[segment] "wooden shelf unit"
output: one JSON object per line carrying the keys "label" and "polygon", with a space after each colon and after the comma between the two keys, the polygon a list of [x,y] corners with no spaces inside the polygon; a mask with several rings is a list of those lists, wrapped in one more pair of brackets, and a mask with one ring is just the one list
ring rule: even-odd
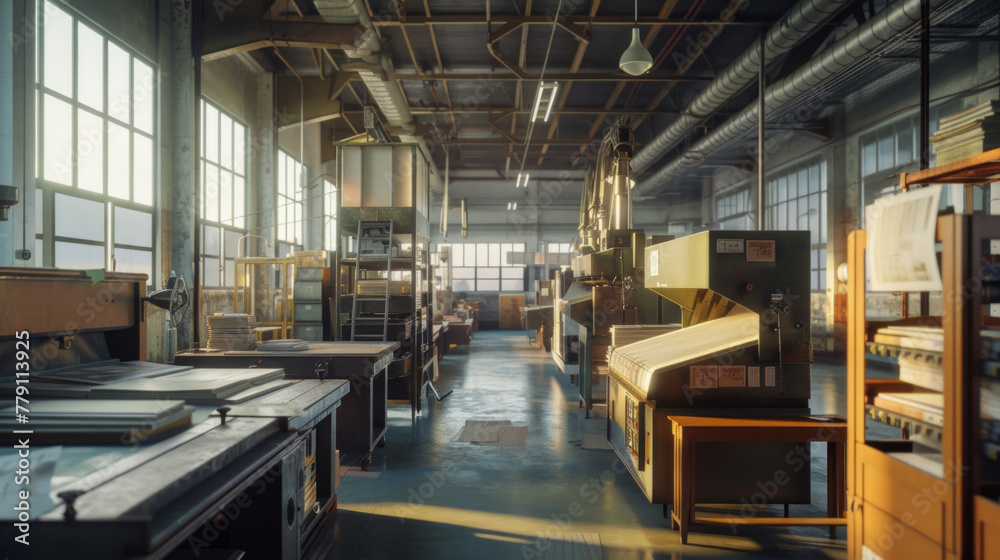
{"label": "wooden shelf unit", "polygon": [[[939,324],[944,330],[944,347],[940,357],[944,380],[944,426],[940,429],[941,451],[920,450],[909,440],[867,440],[865,430],[866,408],[880,392],[903,392],[923,389],[900,380],[865,380],[866,351],[897,358],[899,351],[872,343],[872,336],[883,323],[865,321],[865,231],[853,231],[848,238],[849,293],[848,298],[848,519],[848,557],[865,558],[903,559],[926,558],[986,560],[1000,558],[1000,463],[987,456],[983,422],[995,422],[1000,428],[1000,420],[984,417],[980,404],[984,384],[993,384],[1000,393],[1000,381],[985,374],[983,332],[997,330],[1000,320],[989,316],[983,285],[989,280],[997,284],[1000,274],[996,252],[1000,254],[1000,217],[983,214],[957,214],[938,217],[937,228],[943,285],[941,317],[904,318],[895,324]],[[930,184],[965,184],[968,198],[972,185],[990,182],[1000,177],[1000,148],[963,161],[900,176],[901,188]],[[991,279],[984,278],[983,265],[997,271]],[[1000,338],[993,345],[1000,348]]]}

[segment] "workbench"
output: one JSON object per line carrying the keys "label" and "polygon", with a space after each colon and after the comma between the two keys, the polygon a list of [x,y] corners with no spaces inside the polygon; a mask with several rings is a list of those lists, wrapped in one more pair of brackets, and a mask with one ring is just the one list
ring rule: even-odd
{"label": "workbench", "polygon": [[[845,513],[845,464],[847,423],[843,418],[832,416],[815,416],[768,418],[730,418],[670,415],[669,419],[672,425],[674,448],[673,510],[671,514],[671,526],[679,529],[681,542],[686,544],[689,524],[752,525],[829,525],[831,538],[835,538],[835,527],[848,524]],[[807,517],[789,518],[786,504],[784,518],[760,517],[756,509],[740,510],[740,515],[695,517],[695,476],[697,469],[695,462],[696,444],[712,442],[801,442],[807,446],[814,441],[826,443],[828,448],[827,463],[828,470],[827,497],[828,516],[824,518]],[[758,485],[764,503],[769,503],[779,487],[788,484],[797,458],[805,468],[809,469],[808,446],[801,457],[785,458],[789,469],[775,472],[773,479],[760,481]],[[770,496],[765,493],[772,484],[774,489]],[[751,496],[751,503],[760,501]]]}
{"label": "workbench", "polygon": [[385,446],[385,441],[388,395],[387,367],[394,357],[394,351],[400,346],[399,342],[310,342],[306,351],[233,351],[189,350],[176,354],[175,363],[210,368],[236,368],[259,367],[284,369],[286,379],[340,379],[349,381],[351,387],[338,412],[338,443],[343,454],[361,454],[360,463],[364,469],[370,464],[372,452],[376,446]]}
{"label": "workbench", "polygon": [[[224,417],[211,406],[197,406],[191,427],[166,439],[129,445],[63,445],[60,449],[32,446],[30,456],[40,459],[44,450],[58,451],[50,495],[62,502],[47,505],[44,496],[31,496],[30,548],[13,551],[14,543],[4,549],[34,558],[72,558],[84,560],[128,560],[169,558],[173,552],[210,558],[209,552],[245,550],[247,558],[295,560],[317,552],[312,548],[322,541],[318,528],[335,506],[336,409],[351,387],[343,380],[303,380],[230,409]],[[0,538],[10,544],[18,533],[12,518],[13,510],[6,508],[0,513]],[[12,457],[16,450],[10,448],[0,451],[0,459]],[[315,494],[307,488],[315,481]]]}

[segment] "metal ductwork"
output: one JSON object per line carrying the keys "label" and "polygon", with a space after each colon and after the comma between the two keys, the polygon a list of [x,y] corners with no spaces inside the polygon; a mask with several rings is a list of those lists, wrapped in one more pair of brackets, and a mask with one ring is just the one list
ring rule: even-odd
{"label": "metal ductwork", "polygon": [[349,57],[361,59],[369,69],[358,68],[359,75],[388,122],[390,129],[404,131],[399,137],[404,142],[417,143],[428,162],[430,168],[432,185],[440,193],[442,183],[431,158],[429,149],[421,137],[415,135],[416,123],[398,83],[395,78],[395,71],[388,54],[382,51],[382,46],[363,2],[356,0],[315,0],[314,3],[320,15],[326,23],[351,24],[359,24],[364,30],[354,42],[355,49],[344,51]]}
{"label": "metal ductwork", "polygon": [[[693,99],[684,112],[663,131],[637,153],[631,163],[632,172],[638,174],[649,167],[664,154],[678,144],[699,124],[710,116],[733,97],[757,81],[760,67],[760,39],[758,39]],[[802,0],[784,15],[782,19],[769,29],[764,38],[764,66],[769,66],[822,26],[826,24],[843,8],[850,4],[852,0]]]}
{"label": "metal ductwork", "polygon": [[[763,96],[767,114],[771,114],[783,106],[810,92],[825,80],[841,72],[920,21],[921,0],[902,0],[892,4],[811,60],[786,78],[768,88]],[[738,136],[757,127],[758,104],[755,102],[734,116],[696,143],[686,152],[663,167],[636,186],[633,196],[657,190],[674,177],[701,164],[707,156]],[[949,0],[928,0],[932,10],[944,4]]]}

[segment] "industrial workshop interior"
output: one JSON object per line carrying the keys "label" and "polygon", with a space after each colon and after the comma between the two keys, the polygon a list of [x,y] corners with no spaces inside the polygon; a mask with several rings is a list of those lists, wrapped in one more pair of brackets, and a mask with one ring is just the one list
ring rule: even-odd
{"label": "industrial workshop interior", "polygon": [[717,559],[1000,560],[1000,1],[979,0],[0,0],[0,557],[5,559],[158,560],[646,560]]}

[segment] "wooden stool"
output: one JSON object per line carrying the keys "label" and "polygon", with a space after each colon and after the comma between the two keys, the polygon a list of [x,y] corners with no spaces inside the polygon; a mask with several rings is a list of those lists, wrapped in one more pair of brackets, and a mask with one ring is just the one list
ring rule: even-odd
{"label": "wooden stool", "polygon": [[[689,524],[695,523],[711,524],[772,525],[796,526],[801,525],[830,526],[830,538],[835,538],[836,525],[847,525],[845,513],[845,464],[847,424],[845,419],[834,416],[796,416],[784,418],[729,418],[686,416],[670,416],[674,441],[672,528],[679,527],[682,543],[686,543]],[[828,518],[767,518],[731,516],[695,517],[695,444],[699,442],[826,442],[828,446]]]}

